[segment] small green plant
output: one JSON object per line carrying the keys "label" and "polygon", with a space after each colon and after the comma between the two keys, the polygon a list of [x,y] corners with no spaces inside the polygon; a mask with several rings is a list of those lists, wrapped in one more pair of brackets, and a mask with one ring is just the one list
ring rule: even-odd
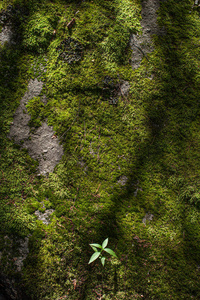
{"label": "small green plant", "polygon": [[[88,264],[92,263],[94,261],[98,258],[102,259],[101,260],[102,265],[104,266],[105,264],[105,259],[106,259],[103,255],[102,257],[102,252],[104,251],[117,258],[117,257],[114,251],[109,248],[106,248],[108,244],[108,238],[103,241],[102,245],[94,243],[95,244],[90,244],[90,245],[95,252],[93,254],[90,259]],[[96,249],[99,248],[100,250]]]}

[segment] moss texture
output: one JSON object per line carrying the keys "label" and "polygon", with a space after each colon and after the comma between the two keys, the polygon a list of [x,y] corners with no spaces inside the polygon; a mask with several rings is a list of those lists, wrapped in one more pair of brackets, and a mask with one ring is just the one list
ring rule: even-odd
{"label": "moss texture", "polygon": [[[99,299],[161,299],[200,299],[199,274],[200,246],[200,187],[199,183],[200,139],[199,94],[200,69],[200,25],[199,12],[189,0],[176,1],[172,0],[161,2],[158,17],[159,25],[165,28],[166,35],[153,37],[154,51],[146,56],[137,70],[132,70],[130,65],[131,51],[127,45],[131,33],[141,33],[141,2],[134,0],[55,1],[15,0],[0,3],[1,13],[12,4],[13,10],[10,16],[14,29],[17,23],[17,44],[13,46],[6,44],[0,48],[0,129],[0,185],[1,205],[0,209],[2,265],[2,271],[8,275],[13,276],[28,295],[37,300],[82,299],[86,300]],[[26,152],[7,138],[13,114],[31,78],[38,78],[44,82],[43,92],[49,100],[45,106],[39,97],[32,99],[27,106],[31,119],[30,126],[38,127],[45,118],[53,127],[65,148],[65,154],[53,173],[46,177],[36,175],[37,162],[30,158]],[[29,253],[20,274],[12,268],[12,259],[7,257],[4,239],[5,233],[15,238],[29,236]],[[109,236],[109,246],[116,252],[118,259],[107,260],[104,270],[98,262],[88,266],[89,259],[92,254],[89,243],[95,242],[100,243]],[[43,212],[43,202],[46,208],[54,208],[51,225],[44,225],[33,213],[38,209]],[[129,82],[130,90],[127,96],[119,96],[120,87],[125,80]],[[145,224],[141,221],[148,212],[155,216]],[[68,30],[67,25],[74,17],[76,21],[72,28]],[[111,104],[110,99],[118,97],[116,104]]]}

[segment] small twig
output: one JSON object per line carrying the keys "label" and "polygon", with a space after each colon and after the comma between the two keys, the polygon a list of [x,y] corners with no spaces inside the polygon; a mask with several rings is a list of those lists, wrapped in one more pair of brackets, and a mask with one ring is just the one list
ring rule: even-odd
{"label": "small twig", "polygon": [[101,185],[101,183],[100,183],[95,193],[96,195]]}
{"label": "small twig", "polygon": [[98,293],[95,289],[94,291],[97,295],[99,297],[98,300],[101,300],[103,296],[103,295],[100,294],[102,293]]}
{"label": "small twig", "polygon": [[143,48],[141,48],[138,46],[134,44],[133,44],[137,49],[138,47],[138,49],[148,61],[149,61],[148,57],[146,55],[142,49]]}
{"label": "small twig", "polygon": [[68,29],[71,29],[75,23],[75,18],[73,18],[67,25]]}

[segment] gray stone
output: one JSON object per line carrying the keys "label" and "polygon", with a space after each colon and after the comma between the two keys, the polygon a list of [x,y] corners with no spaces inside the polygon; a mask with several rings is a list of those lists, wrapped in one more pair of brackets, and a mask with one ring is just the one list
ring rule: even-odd
{"label": "gray stone", "polygon": [[120,93],[122,97],[127,97],[129,92],[130,86],[129,82],[128,81],[124,81],[120,87]]}
{"label": "gray stone", "polygon": [[23,239],[19,240],[20,245],[18,249],[19,251],[20,256],[16,257],[15,260],[14,264],[17,266],[17,271],[19,271],[20,272],[23,266],[23,262],[26,258],[29,252],[28,244],[29,238],[27,237],[25,237],[24,241]]}
{"label": "gray stone", "polygon": [[148,214],[147,212],[142,220],[142,222],[146,227],[146,222],[149,221],[149,222],[153,220],[154,215],[148,212]]}
{"label": "gray stone", "polygon": [[13,35],[11,28],[11,26],[7,26],[3,27],[1,32],[0,35],[0,43],[2,46],[7,42],[9,44],[11,43]]}
{"label": "gray stone", "polygon": [[128,178],[127,176],[123,175],[122,175],[118,181],[117,183],[123,186],[126,185]]}
{"label": "gray stone", "polygon": [[164,30],[159,27],[157,23],[157,11],[159,8],[159,0],[146,0],[142,1],[142,12],[141,10],[142,19],[141,23],[142,29],[142,35],[136,34],[132,34],[131,38],[130,39],[130,45],[132,49],[132,56],[131,61],[132,67],[133,69],[137,69],[139,67],[142,60],[144,56],[153,51],[153,46],[151,37],[154,33],[155,34],[159,35],[164,34]]}
{"label": "gray stone", "polygon": [[48,209],[43,213],[39,211],[40,210],[35,211],[35,215],[39,218],[37,219],[40,220],[46,225],[50,224],[50,218],[51,214],[55,211],[52,209]]}
{"label": "gray stone", "polygon": [[[29,82],[27,91],[25,93],[20,102],[20,104],[15,113],[13,121],[10,128],[10,132],[8,137],[13,139],[18,144],[22,145],[23,148],[27,149],[30,156],[34,159],[39,160],[38,173],[40,175],[46,175],[54,170],[55,167],[62,157],[63,153],[63,147],[59,144],[59,140],[56,136],[52,126],[48,126],[47,122],[45,120],[42,124],[34,133],[30,133],[30,129],[28,125],[31,118],[27,111],[26,104],[27,106],[28,101],[35,97],[39,96],[42,90],[43,86],[43,82],[34,79]],[[45,98],[43,95],[43,101]]]}
{"label": "gray stone", "polygon": [[[16,266],[15,272],[16,271],[20,272],[23,266],[23,262],[26,258],[29,252],[28,244],[29,240],[29,236],[28,236],[23,239],[19,239],[11,238],[6,235],[7,236],[4,236],[5,249],[8,249],[1,252],[0,258],[0,260],[2,256],[6,254],[8,262],[9,263],[11,257],[12,257],[12,261],[14,261],[14,265]],[[16,248],[13,246],[16,245]],[[16,249],[17,247],[17,251]]]}

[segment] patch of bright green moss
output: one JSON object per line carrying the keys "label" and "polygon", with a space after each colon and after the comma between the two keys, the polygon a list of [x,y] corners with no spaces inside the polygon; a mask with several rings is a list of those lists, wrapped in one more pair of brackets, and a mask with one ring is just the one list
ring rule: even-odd
{"label": "patch of bright green moss", "polygon": [[[129,35],[140,31],[140,4],[134,1],[117,1],[51,2],[33,1],[33,6],[29,5],[30,15],[24,26],[24,42],[33,43],[36,51],[43,49],[45,58],[33,52],[29,56],[24,54],[21,47],[14,52],[12,48],[3,48],[1,54],[2,73],[1,80],[1,117],[2,131],[1,135],[2,185],[1,191],[7,219],[3,219],[6,229],[19,234],[32,233],[29,245],[30,253],[25,263],[22,280],[33,299],[60,299],[65,296],[71,299],[95,299],[104,292],[106,299],[141,299],[141,295],[150,299],[196,299],[200,298],[198,264],[200,251],[199,246],[199,106],[199,13],[191,9],[192,2],[170,0],[160,3],[159,22],[165,29],[167,36],[154,37],[154,50],[137,70],[132,70],[128,62],[131,53],[127,46]],[[30,78],[37,78],[45,82],[43,92],[47,97],[47,106],[43,105],[39,97],[32,99],[27,106],[34,123],[46,117],[62,141],[65,151],[62,161],[47,178],[35,177],[35,162],[6,138],[13,113],[18,105]],[[110,246],[118,255],[118,261],[108,261],[103,272],[99,263],[87,266],[91,252],[88,244],[92,242],[102,242],[107,236],[110,240]],[[58,58],[58,47],[63,40],[70,37],[79,42],[84,47],[81,59],[70,64]],[[110,78],[113,83],[112,89],[117,89],[125,81],[129,81],[130,91],[127,97],[120,97],[116,105],[109,104],[109,93],[105,92],[105,77]],[[51,224],[47,226],[37,221],[32,214],[37,209],[43,210],[42,202],[48,208],[54,207],[55,213]],[[153,220],[144,224],[142,220],[147,212],[153,214]],[[74,16],[77,21],[69,31],[66,25]],[[40,65],[45,66],[46,72],[40,72]],[[8,225],[14,211],[13,221]],[[14,67],[12,73],[7,66]],[[51,33],[56,28],[56,34]]]}

